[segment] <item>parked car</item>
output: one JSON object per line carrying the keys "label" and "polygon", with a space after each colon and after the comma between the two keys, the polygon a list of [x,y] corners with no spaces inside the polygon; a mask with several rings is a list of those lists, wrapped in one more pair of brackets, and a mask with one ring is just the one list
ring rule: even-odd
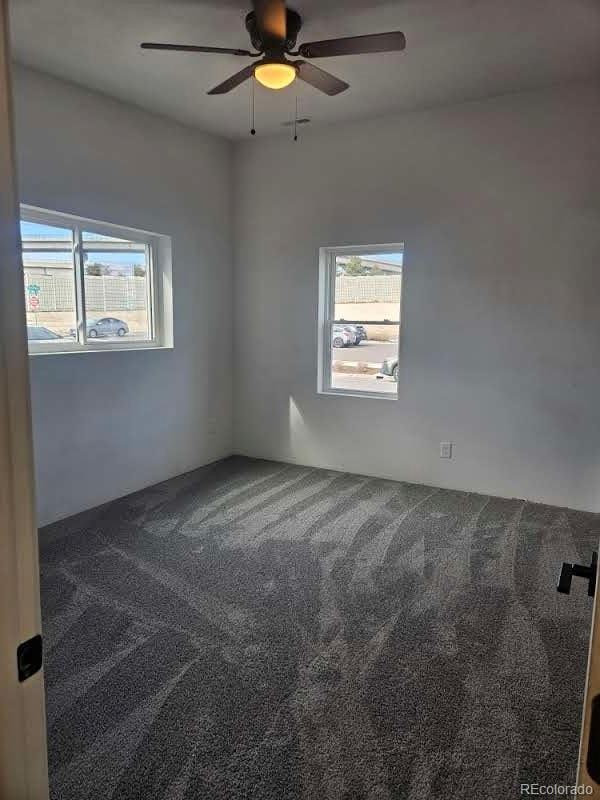
{"label": "parked car", "polygon": [[398,357],[393,357],[385,360],[382,365],[380,371],[375,377],[378,379],[390,378],[396,382],[398,381]]}
{"label": "parked car", "polygon": [[29,341],[54,340],[63,338],[63,337],[47,328],[40,326],[27,326],[27,336]]}
{"label": "parked car", "polygon": [[358,345],[363,338],[366,338],[366,333],[364,336],[361,331],[362,326],[357,326],[353,324],[344,324],[340,323],[334,326],[334,329],[338,331],[344,331],[349,339],[348,343],[344,346],[349,346]]}
{"label": "parked car", "polygon": [[[86,321],[87,333],[87,338],[110,337],[117,336],[122,337],[129,333],[129,328],[126,322],[116,318],[106,317],[95,319],[89,319]],[[70,335],[76,337],[76,329],[70,328]]]}
{"label": "parked car", "polygon": [[352,324],[344,325],[344,329],[348,332],[347,333],[353,338],[352,345],[359,345],[361,340],[361,336],[357,326]]}
{"label": "parked car", "polygon": [[337,325],[332,326],[332,346],[335,348],[343,348],[355,344],[355,335],[347,326]]}
{"label": "parked car", "polygon": [[367,334],[365,329],[363,325],[357,324],[347,324],[341,325],[340,326],[346,331],[353,341],[349,344],[354,345],[359,345],[361,341],[367,339]]}
{"label": "parked car", "polygon": [[358,336],[358,343],[359,345],[360,341],[367,340],[368,338],[367,332],[364,326],[360,324],[359,324],[352,326],[356,329]]}

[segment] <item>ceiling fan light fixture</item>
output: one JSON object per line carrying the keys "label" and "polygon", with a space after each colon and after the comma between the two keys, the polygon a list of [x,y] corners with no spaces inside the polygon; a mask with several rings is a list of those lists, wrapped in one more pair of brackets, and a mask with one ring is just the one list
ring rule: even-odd
{"label": "ceiling fan light fixture", "polygon": [[[402,32],[396,31],[323,40],[303,43],[296,49],[297,38],[303,24],[302,17],[295,11],[287,7],[287,0],[245,0],[251,3],[252,9],[246,16],[246,26],[254,52],[241,48],[158,42],[142,42],[141,47],[145,50],[156,50],[231,55],[241,57],[260,58],[258,62],[251,63],[208,91],[208,95],[225,95],[253,77],[263,86],[272,90],[280,90],[292,84],[296,79],[329,96],[336,96],[350,88],[349,84],[314,64],[311,60],[339,56],[398,52],[406,48],[406,38]],[[288,60],[288,56],[302,58],[292,61]]]}
{"label": "ceiling fan light fixture", "polygon": [[295,66],[289,63],[281,62],[264,62],[259,64],[255,67],[254,74],[257,81],[267,88],[277,90],[283,89],[293,83],[296,78],[297,71]]}

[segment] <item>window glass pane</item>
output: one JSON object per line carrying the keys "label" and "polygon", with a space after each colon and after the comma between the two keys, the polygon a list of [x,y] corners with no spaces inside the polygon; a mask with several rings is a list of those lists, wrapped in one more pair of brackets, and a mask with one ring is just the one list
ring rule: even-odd
{"label": "window glass pane", "polygon": [[64,227],[60,227],[23,220],[21,220],[20,227],[22,243],[24,248],[33,249],[51,248],[55,245],[59,245],[59,249],[64,246],[65,242],[72,242],[72,232],[70,228]]}
{"label": "window glass pane", "polygon": [[335,302],[334,316],[336,320],[400,321],[400,300],[402,280],[402,269],[403,253],[349,255],[341,254],[336,255]]}
{"label": "window glass pane", "polygon": [[339,391],[379,393],[396,396],[397,389],[403,258],[402,248],[395,252],[381,253],[338,252],[331,266],[334,273],[330,278],[334,293],[331,326],[329,387]]}
{"label": "window glass pane", "polygon": [[359,325],[333,324],[332,329],[331,356],[331,389],[365,392],[379,392],[394,395],[397,391],[398,358],[400,329],[398,325]]}
{"label": "window glass pane", "polygon": [[127,240],[112,236],[105,235],[94,232],[86,231],[82,231],[82,239],[85,243],[92,242],[114,242],[128,244],[134,244]]}
{"label": "window glass pane", "polygon": [[88,342],[101,341],[148,340],[152,338],[152,324],[150,298],[151,281],[149,251],[146,244],[102,235],[91,232],[82,232],[84,247],[85,295]]}
{"label": "window glass pane", "polygon": [[42,345],[46,343],[54,347],[60,338],[72,339],[76,331],[75,279],[72,248],[73,244],[73,235],[71,229],[21,220],[21,233],[23,249],[22,256],[24,279],[24,291],[28,339]]}

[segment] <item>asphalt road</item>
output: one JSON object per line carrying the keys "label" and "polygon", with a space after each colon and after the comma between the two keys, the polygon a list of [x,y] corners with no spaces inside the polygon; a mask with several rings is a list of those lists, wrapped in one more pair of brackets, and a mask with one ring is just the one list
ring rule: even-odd
{"label": "asphalt road", "polygon": [[398,342],[382,342],[376,341],[364,340],[357,346],[352,346],[344,348],[333,348],[333,361],[355,361],[381,363],[387,358],[393,357],[398,354]]}

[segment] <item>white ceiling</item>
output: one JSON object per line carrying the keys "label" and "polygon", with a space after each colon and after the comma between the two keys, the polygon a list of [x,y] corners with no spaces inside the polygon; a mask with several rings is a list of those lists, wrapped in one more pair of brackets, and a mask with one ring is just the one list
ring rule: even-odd
{"label": "white ceiling", "polygon": [[[302,14],[305,22],[298,42],[400,29],[407,35],[407,48],[405,53],[339,57],[314,62],[352,84],[349,91],[332,99],[298,81],[300,114],[311,117],[313,125],[386,114],[546,86],[600,74],[600,0],[399,0],[392,2],[353,0],[297,0],[289,4]],[[11,0],[11,16],[14,53],[19,62],[214,133],[236,139],[248,135],[249,87],[246,83],[228,95],[208,97],[206,91],[247,64],[247,60],[231,56],[140,51],[139,42],[149,40],[246,48],[250,46],[243,19],[251,4],[238,0]],[[280,124],[292,116],[296,88],[273,93],[259,87],[257,94],[257,133],[285,132]]]}

